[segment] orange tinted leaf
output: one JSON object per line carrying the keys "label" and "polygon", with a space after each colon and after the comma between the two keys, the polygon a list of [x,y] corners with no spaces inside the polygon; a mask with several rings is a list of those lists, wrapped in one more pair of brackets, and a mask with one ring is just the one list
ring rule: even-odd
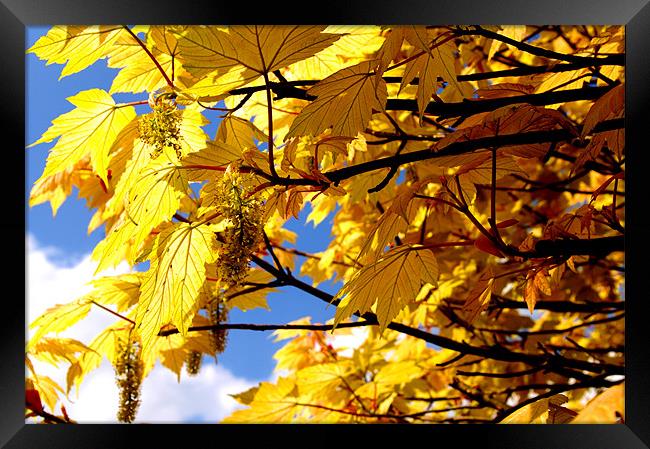
{"label": "orange tinted leaf", "polygon": [[504,257],[504,256],[497,246],[495,246],[485,235],[481,234],[477,238],[474,242],[474,246],[481,251],[485,252],[500,258]]}
{"label": "orange tinted leaf", "polygon": [[466,319],[470,325],[487,306],[491,298],[492,291],[492,287],[494,283],[493,271],[489,267],[482,275],[468,294],[462,309],[467,313]]}

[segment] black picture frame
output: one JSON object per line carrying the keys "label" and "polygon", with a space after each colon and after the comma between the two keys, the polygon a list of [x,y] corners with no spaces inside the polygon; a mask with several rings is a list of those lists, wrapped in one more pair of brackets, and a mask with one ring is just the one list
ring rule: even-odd
{"label": "black picture frame", "polygon": [[[109,0],[0,0],[0,57],[2,61],[1,105],[4,168],[1,173],[6,180],[3,216],[0,220],[5,264],[0,345],[2,352],[0,376],[0,446],[11,448],[113,448],[138,446],[140,437],[159,448],[173,447],[179,440],[190,447],[223,444],[250,444],[251,437],[270,446],[292,444],[304,446],[321,441],[335,446],[341,443],[366,444],[370,441],[397,441],[408,437],[408,444],[442,444],[440,436],[456,447],[541,448],[650,448],[650,330],[647,313],[647,295],[643,295],[647,248],[643,233],[650,229],[650,220],[644,215],[644,152],[648,151],[642,144],[650,110],[650,0],[554,0],[538,1],[498,0],[480,2],[467,0],[421,0],[379,1],[352,4],[338,0],[326,0],[319,9],[317,3],[268,2],[265,6],[243,2],[220,2],[213,0],[195,0],[191,2]],[[626,208],[626,316],[626,425],[484,426],[342,426],[303,425],[299,426],[156,426],[100,425],[56,426],[26,425],[24,421],[24,310],[14,287],[20,292],[19,271],[25,268],[25,247],[21,248],[25,233],[25,195],[14,194],[14,185],[25,185],[25,123],[25,30],[27,26],[60,24],[107,24],[112,23],[241,24],[245,23],[394,24],[626,24],[626,93],[627,201],[632,206]]]}

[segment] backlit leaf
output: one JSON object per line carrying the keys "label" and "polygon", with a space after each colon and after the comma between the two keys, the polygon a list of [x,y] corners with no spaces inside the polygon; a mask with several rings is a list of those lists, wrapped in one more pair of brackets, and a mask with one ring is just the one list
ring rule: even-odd
{"label": "backlit leaf", "polygon": [[56,118],[43,136],[30,146],[51,141],[58,137],[58,141],[50,151],[42,178],[61,172],[72,166],[88,154],[91,158],[91,164],[95,172],[108,184],[107,173],[110,148],[118,134],[135,116],[135,109],[131,106],[116,105],[112,97],[102,90],[98,89],[89,89],[66,99],[77,108]]}
{"label": "backlit leaf", "polygon": [[300,135],[317,135],[331,127],[331,135],[354,137],[365,128],[373,112],[383,110],[387,98],[386,83],[372,71],[374,61],[364,61],[354,66],[345,68],[324,79],[309,89],[307,93],[318,98],[305,107],[295,119],[284,140]]}
{"label": "backlit leaf", "polygon": [[161,327],[166,324],[174,324],[184,336],[199,306],[199,295],[205,281],[206,263],[213,263],[215,258],[216,240],[214,234],[209,228],[181,223],[176,223],[163,231],[157,238],[151,254],[151,266],[144,278],[141,289],[141,295],[136,314],[136,328],[141,336],[144,353],[150,348]]}
{"label": "backlit leaf", "polygon": [[371,310],[372,306],[376,303],[376,312],[381,332],[390,322],[406,305],[415,300],[422,286],[427,283],[436,284],[439,276],[438,265],[436,259],[430,250],[413,245],[397,247],[387,253],[375,263],[363,267],[351,278],[337,294],[335,298],[343,298],[336,311],[335,324],[339,323],[357,311],[362,314]]}

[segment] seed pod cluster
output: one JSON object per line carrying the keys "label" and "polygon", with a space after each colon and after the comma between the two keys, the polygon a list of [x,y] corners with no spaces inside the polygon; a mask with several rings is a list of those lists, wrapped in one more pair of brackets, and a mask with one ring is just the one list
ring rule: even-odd
{"label": "seed pod cluster", "polygon": [[179,159],[181,155],[180,132],[180,125],[182,118],[182,113],[177,108],[175,104],[168,100],[159,98],[151,103],[153,111],[141,117],[139,123],[139,136],[144,143],[155,147],[150,157],[155,158],[162,152],[164,147],[170,147],[174,149]]}
{"label": "seed pod cluster", "polygon": [[[228,310],[224,303],[220,301],[213,301],[210,305],[208,310],[211,324],[214,325],[227,322],[228,318]],[[226,346],[227,336],[227,329],[212,329],[210,332],[211,341],[215,356],[223,352]]]}
{"label": "seed pod cluster", "polygon": [[239,171],[231,166],[226,171],[219,182],[217,202],[217,206],[223,217],[227,219],[230,224],[224,232],[225,242],[220,252],[218,265],[220,278],[229,286],[235,286],[241,283],[247,274],[251,255],[257,248],[262,240],[263,218],[264,210],[262,201],[250,195],[250,188]]}
{"label": "seed pod cluster", "polygon": [[189,351],[186,357],[185,363],[187,372],[190,376],[194,376],[198,374],[200,370],[202,358],[201,352],[197,351]]}
{"label": "seed pod cluster", "polygon": [[117,343],[117,356],[114,367],[115,374],[120,396],[119,408],[117,418],[120,422],[131,423],[135,419],[140,402],[140,394],[143,372],[143,365],[140,355],[141,348],[138,342],[130,339],[125,341],[121,339]]}

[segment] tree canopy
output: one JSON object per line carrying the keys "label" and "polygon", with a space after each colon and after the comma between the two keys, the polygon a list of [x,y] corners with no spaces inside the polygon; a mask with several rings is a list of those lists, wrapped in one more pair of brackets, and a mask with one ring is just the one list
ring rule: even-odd
{"label": "tree canopy", "polygon": [[[103,58],[117,73],[108,92],[94,87],[67,98],[71,105],[33,145],[54,141],[43,173],[31,190],[30,206],[49,202],[54,213],[75,188],[93,212],[88,231],[104,227],[106,236],[91,253],[100,271],[126,261],[132,266],[148,260],[148,271],[96,279],[91,293],[52,308],[30,324],[26,414],[42,422],[75,422],[60,406],[60,397],[70,393],[105,357],[113,364],[120,393],[119,421],[132,422],[137,413],[140,386],[157,361],[180,377],[198,372],[203,354],[217,356],[226,347],[226,332],[270,330],[285,344],[275,355],[281,376],[234,396],[243,406],[224,422],[501,423],[623,422],[625,229],[624,27],[606,26],[108,26],[54,26],[27,51],[48,63],[62,64],[61,77],[75,75]],[[229,322],[228,310],[267,307],[267,292],[298,289],[332,306],[330,321],[257,324]],[[309,204],[311,223],[332,219],[326,250],[310,254],[294,246],[296,235],[285,227]],[[115,322],[85,343],[58,335],[85,317],[93,307],[114,315]],[[60,385],[32,369],[33,358],[67,369],[67,385]],[[141,101],[116,103],[113,93],[141,94]],[[328,292],[320,285],[329,279],[342,283],[339,292]],[[220,122],[214,137],[203,131],[207,122]],[[332,344],[346,335],[355,344]]]}

